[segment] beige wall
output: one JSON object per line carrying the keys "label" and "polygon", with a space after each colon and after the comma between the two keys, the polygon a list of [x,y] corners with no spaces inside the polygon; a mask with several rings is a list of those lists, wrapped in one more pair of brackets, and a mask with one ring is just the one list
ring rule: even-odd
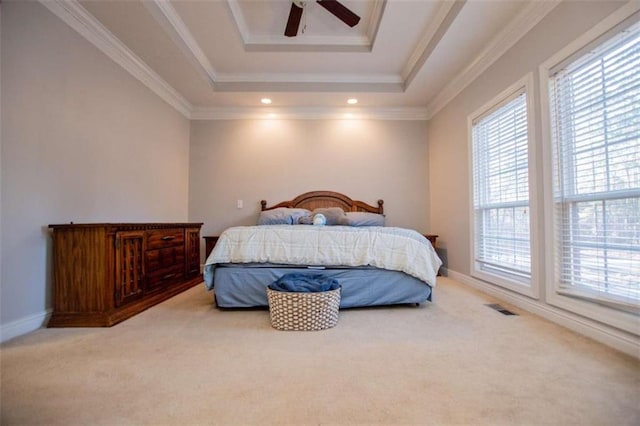
{"label": "beige wall", "polygon": [[[191,128],[190,183],[189,211],[191,220],[204,221],[203,234],[217,235],[228,226],[254,224],[259,212],[261,199],[266,199],[270,204],[289,199],[304,192],[314,190],[334,190],[372,204],[379,199],[384,199],[388,224],[413,228],[424,232],[429,231],[428,204],[428,171],[426,122],[417,121],[338,120],[226,120],[222,121],[194,121]],[[244,200],[244,209],[236,209],[237,199]]]}
{"label": "beige wall", "polygon": [[[623,4],[625,2],[603,1],[599,2],[569,1],[561,4],[548,15],[531,31],[486,71],[429,121],[428,125],[430,185],[431,225],[433,231],[439,234],[439,246],[447,251],[448,268],[466,275],[470,274],[469,203],[469,160],[467,126],[467,117],[528,73],[533,71],[535,78],[534,93],[536,105],[535,111],[538,159],[541,153],[537,67],[543,62]],[[542,201],[540,192],[537,200]]]}
{"label": "beige wall", "polygon": [[[1,6],[1,46],[2,126],[0,138],[0,253],[0,326],[33,316],[40,317],[50,305],[50,245],[46,226],[50,223],[112,221],[203,221],[203,234],[218,234],[228,226],[255,223],[261,198],[274,203],[306,191],[324,189],[339,191],[372,204],[382,197],[389,224],[440,234],[439,245],[448,251],[449,269],[469,274],[469,203],[467,116],[539,64],[619,6],[620,2],[565,2],[430,121],[336,120],[234,120],[189,122],[37,2],[4,2]],[[244,209],[236,209],[236,200],[244,200]]]}
{"label": "beige wall", "polygon": [[[132,221],[205,221],[204,234],[217,234],[230,225],[255,223],[261,198],[276,202],[309,190],[324,189],[339,191],[373,204],[380,198],[384,199],[389,224],[429,231],[428,170],[425,121],[309,120],[234,120],[191,123],[164,102],[37,2],[4,2],[1,7],[1,62],[2,110],[1,149],[0,270],[1,312],[0,316],[3,338],[37,324],[51,306],[51,251],[48,224],[69,222]],[[239,198],[246,204],[243,210],[235,208]]]}
{"label": "beige wall", "polygon": [[37,2],[2,2],[1,30],[2,140],[1,169],[2,176],[1,243],[1,323],[5,329],[15,321],[41,316],[50,305],[51,278],[50,267],[51,248],[47,225],[52,223],[117,221],[186,221],[188,217],[189,121],[164,102]]}

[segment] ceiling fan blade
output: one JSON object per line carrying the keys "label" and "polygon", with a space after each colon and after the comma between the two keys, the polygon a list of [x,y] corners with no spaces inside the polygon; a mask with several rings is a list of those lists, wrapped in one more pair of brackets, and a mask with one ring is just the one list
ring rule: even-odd
{"label": "ceiling fan blade", "polygon": [[338,1],[336,0],[317,0],[317,3],[324,7],[327,10],[341,20],[350,27],[354,27],[360,21],[360,17],[347,8]]}
{"label": "ceiling fan blade", "polygon": [[297,35],[301,19],[303,13],[303,9],[292,2],[290,12],[286,26],[284,35],[288,37],[293,37]]}

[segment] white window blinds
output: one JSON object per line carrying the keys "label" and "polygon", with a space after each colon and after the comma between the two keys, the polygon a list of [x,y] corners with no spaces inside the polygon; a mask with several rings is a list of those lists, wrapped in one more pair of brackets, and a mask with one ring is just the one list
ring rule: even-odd
{"label": "white window blinds", "polygon": [[472,122],[473,187],[474,227],[474,256],[476,270],[500,276],[513,281],[528,284],[531,276],[531,263],[529,207],[527,106],[525,89],[523,88],[489,111]]}
{"label": "white window blinds", "polygon": [[559,292],[616,303],[636,305],[640,298],[640,25],[635,25],[553,72],[550,78],[551,131],[553,147],[554,175],[554,197],[556,253],[556,271]]}

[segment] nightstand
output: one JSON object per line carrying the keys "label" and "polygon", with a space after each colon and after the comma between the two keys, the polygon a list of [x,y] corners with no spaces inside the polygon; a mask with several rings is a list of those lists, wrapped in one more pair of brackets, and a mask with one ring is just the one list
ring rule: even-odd
{"label": "nightstand", "polygon": [[436,248],[436,241],[438,237],[438,235],[434,234],[423,234],[431,243],[434,248]]}
{"label": "nightstand", "polygon": [[[438,235],[434,234],[423,234],[431,243],[434,249],[436,248],[436,241],[438,237]],[[440,272],[438,270],[437,276],[441,276]]]}
{"label": "nightstand", "polygon": [[219,236],[204,236],[205,244],[205,259],[208,258],[208,257],[215,246],[219,238]]}

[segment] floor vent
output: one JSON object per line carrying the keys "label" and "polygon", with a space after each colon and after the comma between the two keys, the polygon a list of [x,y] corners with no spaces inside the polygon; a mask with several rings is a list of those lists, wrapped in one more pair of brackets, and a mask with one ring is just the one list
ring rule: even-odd
{"label": "floor vent", "polygon": [[517,315],[515,316],[519,315],[515,313],[511,311],[510,311],[499,304],[489,304],[485,305],[505,315]]}

